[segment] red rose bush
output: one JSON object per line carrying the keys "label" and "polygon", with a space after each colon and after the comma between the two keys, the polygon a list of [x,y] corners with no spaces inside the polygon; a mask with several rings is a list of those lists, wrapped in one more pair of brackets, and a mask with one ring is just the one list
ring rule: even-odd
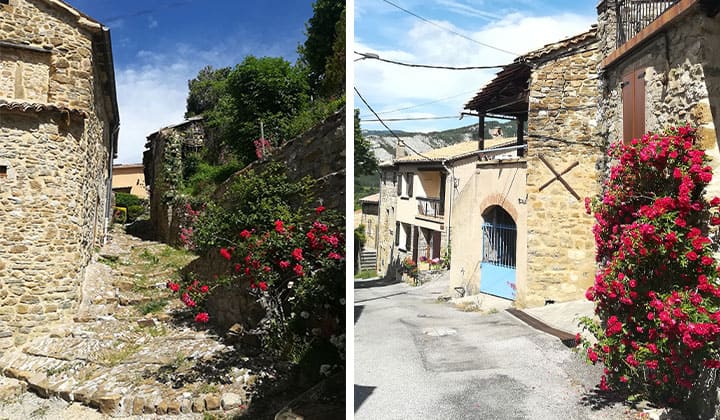
{"label": "red rose bush", "polygon": [[719,199],[705,200],[705,189],[712,178],[712,171],[705,153],[696,142],[695,130],[687,126],[667,130],[661,134],[648,134],[625,145],[613,145],[608,154],[614,161],[602,195],[585,203],[596,219],[594,230],[599,268],[594,284],[585,295],[597,304],[595,312],[600,322],[584,319],[585,325],[597,339],[596,343],[582,342],[589,362],[602,364],[606,367],[599,386],[603,389],[620,389],[641,394],[656,401],[673,404],[686,401],[704,369],[720,368],[718,341],[720,334],[720,287],[717,264],[714,255],[718,248],[716,227],[720,222],[718,211]]}

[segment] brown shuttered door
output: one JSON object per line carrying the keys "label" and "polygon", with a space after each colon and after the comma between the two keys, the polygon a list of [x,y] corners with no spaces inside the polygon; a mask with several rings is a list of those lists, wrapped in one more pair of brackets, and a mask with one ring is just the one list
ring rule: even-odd
{"label": "brown shuttered door", "polygon": [[441,253],[441,232],[432,232],[432,258],[439,258]]}
{"label": "brown shuttered door", "polygon": [[641,137],[645,132],[645,83],[644,79],[645,73],[645,69],[635,69],[623,77],[622,86],[623,118],[623,142],[628,145],[632,139]]}

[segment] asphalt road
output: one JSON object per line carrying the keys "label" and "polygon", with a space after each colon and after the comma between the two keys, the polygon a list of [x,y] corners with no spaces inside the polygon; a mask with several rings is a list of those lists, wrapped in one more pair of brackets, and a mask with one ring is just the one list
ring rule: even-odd
{"label": "asphalt road", "polygon": [[556,338],[531,328],[505,311],[493,313],[463,312],[449,304],[436,302],[444,285],[430,283],[419,287],[364,280],[355,283],[355,389],[354,393],[355,419],[621,419],[636,418],[637,413],[599,393],[595,387],[601,373],[598,367],[588,365]]}

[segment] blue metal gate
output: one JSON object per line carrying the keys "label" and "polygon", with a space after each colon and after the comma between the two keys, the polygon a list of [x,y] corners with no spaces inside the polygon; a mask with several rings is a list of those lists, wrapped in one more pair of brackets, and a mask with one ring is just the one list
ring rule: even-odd
{"label": "blue metal gate", "polygon": [[516,279],[516,244],[517,232],[515,224],[510,225],[491,223],[484,223],[482,227],[483,231],[483,236],[480,291],[489,294],[508,299],[514,300],[516,293],[515,283]]}

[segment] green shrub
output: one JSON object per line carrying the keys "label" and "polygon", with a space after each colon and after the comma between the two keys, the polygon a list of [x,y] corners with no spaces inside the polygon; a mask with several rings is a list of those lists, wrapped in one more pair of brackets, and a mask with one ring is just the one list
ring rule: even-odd
{"label": "green shrub", "polygon": [[116,207],[128,208],[131,206],[140,206],[144,205],[147,201],[140,198],[134,195],[127,193],[119,192],[115,192],[115,199]]}

